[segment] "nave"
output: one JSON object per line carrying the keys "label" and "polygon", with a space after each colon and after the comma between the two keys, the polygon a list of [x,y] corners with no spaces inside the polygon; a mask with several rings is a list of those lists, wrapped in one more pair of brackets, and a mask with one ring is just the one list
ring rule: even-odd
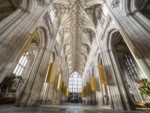
{"label": "nave", "polygon": [[[30,112],[56,112],[62,112],[63,110],[66,112],[111,112],[124,111],[143,111],[147,112],[150,108],[150,0],[0,0],[0,112],[11,112],[26,112],[26,110]],[[72,103],[67,105],[63,103]]]}

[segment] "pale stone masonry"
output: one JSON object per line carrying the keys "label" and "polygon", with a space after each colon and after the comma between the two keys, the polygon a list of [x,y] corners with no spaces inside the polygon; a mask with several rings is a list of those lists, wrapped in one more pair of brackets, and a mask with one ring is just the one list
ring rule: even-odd
{"label": "pale stone masonry", "polygon": [[[0,79],[1,84],[4,78],[13,73],[15,68],[20,65],[18,62],[27,51],[30,54],[27,62],[23,68],[19,67],[17,71],[21,71],[21,81],[16,89],[15,96],[16,100],[14,105],[19,106],[28,106],[28,107],[44,105],[59,104],[69,101],[70,95],[76,93],[82,99],[84,104],[102,106],[108,106],[112,109],[119,110],[132,110],[136,109],[135,102],[150,101],[150,97],[143,95],[143,92],[139,90],[139,81],[143,79],[150,81],[150,4],[149,0],[4,0],[0,2]],[[66,92],[69,88],[69,77],[76,71],[82,78],[82,82],[83,88],[88,83],[92,86],[90,77],[94,76],[95,81],[94,86],[96,87],[95,91],[89,88],[90,93],[86,93],[86,97],[81,94],[84,92],[70,92],[68,96]],[[61,74],[61,81],[58,80],[58,74]],[[98,65],[102,65],[103,69],[99,69]],[[62,85],[64,83],[67,89],[64,89]],[[56,64],[51,68],[52,63]],[[55,86],[59,84],[58,89]],[[103,74],[99,73],[103,70]]]}

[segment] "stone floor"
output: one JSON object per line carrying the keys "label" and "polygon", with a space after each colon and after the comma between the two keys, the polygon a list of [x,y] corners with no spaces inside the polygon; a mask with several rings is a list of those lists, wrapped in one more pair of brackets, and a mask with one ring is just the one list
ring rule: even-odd
{"label": "stone floor", "polygon": [[90,106],[84,106],[80,104],[76,104],[72,105],[72,104],[70,105],[44,105],[40,107],[31,107],[33,108],[25,107],[21,108],[21,107],[6,106],[0,106],[0,113],[150,113],[150,110],[138,111],[116,111],[100,107]]}

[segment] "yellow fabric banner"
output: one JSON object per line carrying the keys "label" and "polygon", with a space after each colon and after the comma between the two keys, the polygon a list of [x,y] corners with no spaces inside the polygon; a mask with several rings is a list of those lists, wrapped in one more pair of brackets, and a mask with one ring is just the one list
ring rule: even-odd
{"label": "yellow fabric banner", "polygon": [[65,85],[64,91],[65,89],[65,94],[66,96],[70,94],[69,93],[67,86]]}
{"label": "yellow fabric banner", "polygon": [[26,52],[30,45],[32,41],[39,29],[37,28],[32,34],[26,42],[25,46],[23,48],[19,56],[20,57]]}
{"label": "yellow fabric banner", "polygon": [[49,70],[46,82],[48,83],[52,81],[52,77],[54,73],[55,64],[55,60],[54,62],[50,64]]}
{"label": "yellow fabric banner", "polygon": [[94,91],[96,90],[95,85],[95,80],[94,76],[91,75],[90,78],[91,86],[91,90]]}
{"label": "yellow fabric banner", "polygon": [[103,64],[99,64],[98,66],[100,78],[102,84],[106,85],[107,83],[105,76],[104,69],[102,65]]}
{"label": "yellow fabric banner", "polygon": [[87,90],[85,85],[84,88],[85,95],[87,95]]}
{"label": "yellow fabric banner", "polygon": [[67,88],[66,93],[67,98],[69,95],[69,90]]}
{"label": "yellow fabric banner", "polygon": [[66,94],[67,87],[68,86],[64,85],[64,94]]}
{"label": "yellow fabric banner", "polygon": [[61,75],[60,73],[57,77],[56,84],[56,88],[57,90],[60,89],[61,76]]}
{"label": "yellow fabric banner", "polygon": [[85,97],[86,96],[84,87],[82,90],[82,97]]}
{"label": "yellow fabric banner", "polygon": [[62,83],[61,92],[64,93],[64,87],[65,85],[64,80]]}
{"label": "yellow fabric banner", "polygon": [[87,93],[86,88],[86,86],[83,87],[82,97],[86,97]]}
{"label": "yellow fabric banner", "polygon": [[86,93],[89,94],[90,92],[90,87],[88,82],[86,82]]}

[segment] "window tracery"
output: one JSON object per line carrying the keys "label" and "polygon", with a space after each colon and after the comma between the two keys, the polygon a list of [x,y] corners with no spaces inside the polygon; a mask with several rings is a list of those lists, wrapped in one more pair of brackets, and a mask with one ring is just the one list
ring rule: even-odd
{"label": "window tracery", "polygon": [[82,89],[82,77],[76,72],[75,72],[70,76],[69,81],[69,92],[76,93],[81,93]]}
{"label": "window tracery", "polygon": [[28,62],[29,54],[27,51],[20,59],[18,63],[13,72],[16,76],[21,76],[21,74],[23,73],[23,69],[24,70],[27,63]]}

